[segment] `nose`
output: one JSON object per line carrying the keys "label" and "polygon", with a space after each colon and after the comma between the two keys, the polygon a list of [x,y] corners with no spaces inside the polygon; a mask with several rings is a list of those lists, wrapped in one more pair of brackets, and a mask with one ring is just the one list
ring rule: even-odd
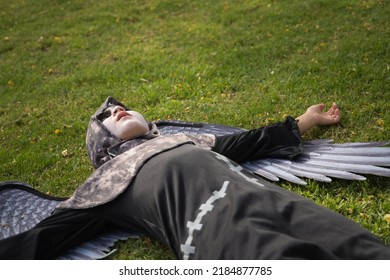
{"label": "nose", "polygon": [[112,112],[112,115],[115,116],[116,116],[119,112],[124,111],[126,110],[120,106],[116,106]]}

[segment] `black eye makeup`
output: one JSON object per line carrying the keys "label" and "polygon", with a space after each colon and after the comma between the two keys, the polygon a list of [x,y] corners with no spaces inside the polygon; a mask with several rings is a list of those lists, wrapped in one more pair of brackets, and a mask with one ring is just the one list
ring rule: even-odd
{"label": "black eye makeup", "polygon": [[111,116],[112,112],[111,111],[111,107],[109,107],[106,109],[101,113],[97,115],[97,119],[102,122],[106,119]]}

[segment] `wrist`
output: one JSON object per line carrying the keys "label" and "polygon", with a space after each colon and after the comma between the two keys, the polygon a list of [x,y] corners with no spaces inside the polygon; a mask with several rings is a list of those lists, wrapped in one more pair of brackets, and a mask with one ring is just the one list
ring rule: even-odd
{"label": "wrist", "polygon": [[307,112],[301,116],[297,118],[296,117],[298,127],[301,134],[302,135],[313,127],[316,126],[318,120],[315,117],[311,112]]}

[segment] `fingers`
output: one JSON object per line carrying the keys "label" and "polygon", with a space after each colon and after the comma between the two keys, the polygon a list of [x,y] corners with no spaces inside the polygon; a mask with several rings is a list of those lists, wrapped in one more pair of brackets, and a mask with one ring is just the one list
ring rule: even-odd
{"label": "fingers", "polygon": [[341,117],[340,110],[336,103],[334,102],[333,102],[331,107],[328,113],[329,113],[332,118],[335,122],[339,121]]}
{"label": "fingers", "polygon": [[328,113],[335,114],[335,113],[339,113],[339,109],[337,104],[334,102],[333,101],[332,105],[329,110]]}

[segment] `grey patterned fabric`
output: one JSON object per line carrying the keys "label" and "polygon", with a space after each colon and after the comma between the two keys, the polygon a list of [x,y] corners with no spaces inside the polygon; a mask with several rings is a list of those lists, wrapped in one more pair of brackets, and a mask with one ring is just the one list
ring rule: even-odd
{"label": "grey patterned fabric", "polygon": [[198,135],[194,134],[180,134],[163,136],[159,134],[157,127],[153,124],[149,123],[150,131],[140,138],[123,141],[115,137],[102,123],[101,115],[107,107],[117,105],[122,106],[128,111],[127,107],[112,97],[108,98],[91,118],[88,129],[86,141],[86,145],[91,162],[96,169],[92,175],[78,188],[70,198],[60,203],[56,208],[63,209],[84,209],[93,207],[104,204],[112,200],[125,190],[145,162],[156,155],[187,143],[191,143],[205,149],[211,149],[215,143],[215,135],[209,134]]}

